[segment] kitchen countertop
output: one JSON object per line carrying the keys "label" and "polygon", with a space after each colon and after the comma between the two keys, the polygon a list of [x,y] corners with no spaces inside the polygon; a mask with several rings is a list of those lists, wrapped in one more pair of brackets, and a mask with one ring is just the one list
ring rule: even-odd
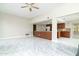
{"label": "kitchen countertop", "polygon": [[34,31],[37,32],[53,32],[51,31]]}

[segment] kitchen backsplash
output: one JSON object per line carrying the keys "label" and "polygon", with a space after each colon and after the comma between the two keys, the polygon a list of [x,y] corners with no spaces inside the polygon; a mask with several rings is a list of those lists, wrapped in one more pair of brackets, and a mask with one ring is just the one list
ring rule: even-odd
{"label": "kitchen backsplash", "polygon": [[44,24],[40,24],[42,25],[36,25],[37,27],[36,26],[36,31],[50,31],[50,27],[46,27],[46,25]]}

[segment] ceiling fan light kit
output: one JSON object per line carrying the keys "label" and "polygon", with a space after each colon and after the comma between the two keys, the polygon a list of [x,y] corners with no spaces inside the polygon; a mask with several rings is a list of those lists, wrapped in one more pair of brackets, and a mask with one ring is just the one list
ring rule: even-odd
{"label": "ceiling fan light kit", "polygon": [[36,9],[40,9],[38,7],[34,6],[36,4],[34,3],[25,3],[25,5],[20,7],[23,8],[29,8],[29,11],[32,12],[34,7],[35,10]]}

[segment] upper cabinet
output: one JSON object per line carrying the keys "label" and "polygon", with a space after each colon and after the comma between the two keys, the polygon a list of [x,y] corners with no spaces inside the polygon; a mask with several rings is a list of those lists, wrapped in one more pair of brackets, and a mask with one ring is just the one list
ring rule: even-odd
{"label": "upper cabinet", "polygon": [[[46,27],[49,27],[49,30],[52,31],[52,24],[47,24]],[[46,30],[47,30],[47,29],[46,28]]]}
{"label": "upper cabinet", "polygon": [[36,25],[34,23],[33,27],[33,31],[36,31]]}
{"label": "upper cabinet", "polygon": [[65,27],[65,23],[58,23],[57,26],[58,29],[64,29]]}

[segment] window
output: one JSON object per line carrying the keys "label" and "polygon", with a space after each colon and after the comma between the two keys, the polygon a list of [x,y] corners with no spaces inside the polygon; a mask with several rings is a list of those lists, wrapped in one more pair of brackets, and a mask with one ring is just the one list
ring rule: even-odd
{"label": "window", "polygon": [[74,32],[79,32],[79,24],[75,24],[74,27]]}

